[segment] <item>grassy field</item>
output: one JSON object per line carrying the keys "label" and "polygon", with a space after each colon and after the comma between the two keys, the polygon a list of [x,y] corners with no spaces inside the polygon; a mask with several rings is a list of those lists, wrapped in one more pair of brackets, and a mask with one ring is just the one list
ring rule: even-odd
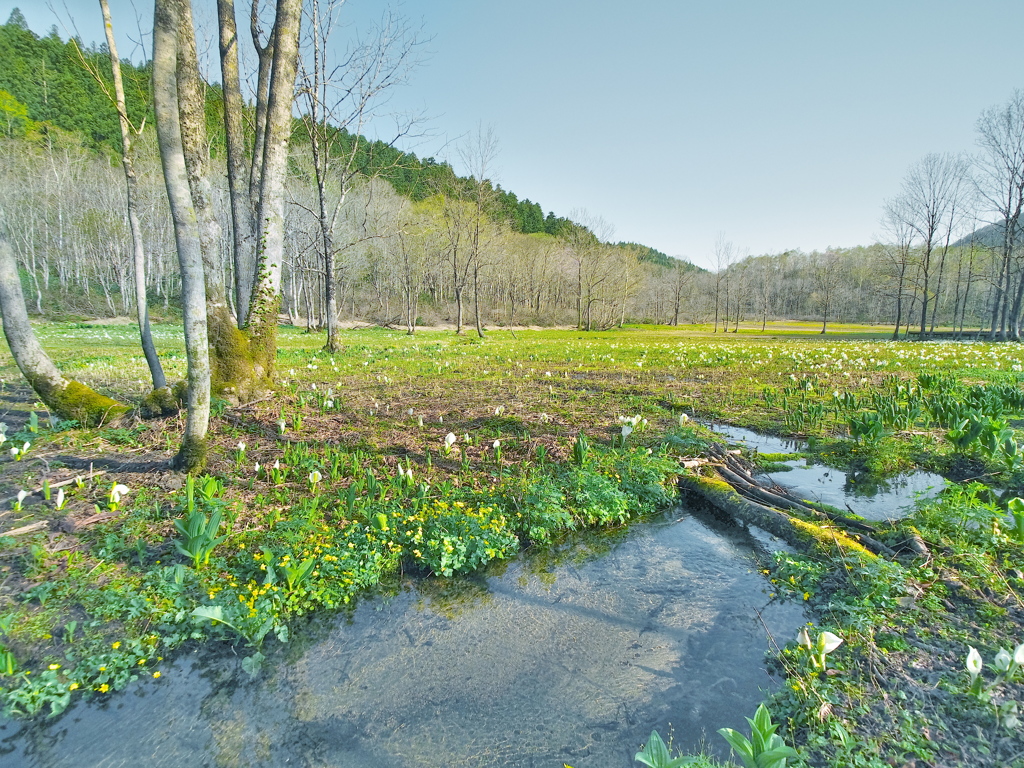
{"label": "grassy field", "polygon": [[[672,503],[681,460],[699,458],[714,438],[696,421],[720,420],[777,434],[810,437],[809,458],[880,475],[926,466],[955,481],[942,498],[876,535],[890,544],[918,536],[928,555],[895,561],[811,552],[780,554],[769,574],[779,598],[805,601],[815,617],[812,640],[826,629],[845,641],[825,660],[794,642],[772,657],[790,683],[768,706],[806,765],[1024,765],[1014,706],[1024,695],[1013,652],[1021,641],[1024,517],[1016,529],[1006,504],[1024,477],[1015,431],[1024,410],[1024,357],[1018,344],[884,342],[891,330],[866,327],[788,324],[724,335],[701,329],[629,328],[608,332],[497,330],[482,340],[435,331],[407,335],[386,329],[345,330],[343,353],[326,356],[321,335],[281,328],[276,396],[241,406],[215,401],[211,461],[206,475],[188,483],[165,468],[181,437],[181,420],[130,422],[93,431],[51,421],[29,393],[5,349],[0,359],[9,455],[0,472],[0,632],[0,683],[8,711],[26,716],[61,711],[76,695],[108,695],[142,675],[160,676],[163,658],[186,643],[224,638],[245,648],[247,669],[257,672],[267,643],[284,642],[299,616],[338,608],[390,573],[454,576],[585,527],[619,525]],[[146,393],[147,372],[132,326],[46,324],[36,330],[64,372],[120,399],[134,400]],[[185,375],[180,330],[159,325],[154,332],[170,379]],[[965,665],[970,646],[979,649],[985,665],[973,688]],[[1011,664],[993,667],[1002,647],[1011,653]]]}

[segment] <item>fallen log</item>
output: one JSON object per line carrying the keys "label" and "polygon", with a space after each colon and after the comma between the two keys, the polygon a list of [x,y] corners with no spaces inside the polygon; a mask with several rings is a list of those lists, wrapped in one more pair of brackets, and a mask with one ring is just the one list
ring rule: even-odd
{"label": "fallen log", "polygon": [[746,499],[721,477],[708,477],[689,472],[680,476],[679,483],[682,488],[703,498],[713,506],[730,515],[742,523],[760,528],[800,550],[817,549],[830,554],[851,554],[868,557],[877,556],[865,544],[843,531],[827,525],[809,522],[756,502]]}
{"label": "fallen log", "polygon": [[[932,557],[927,544],[914,532],[893,548],[871,536],[877,531],[874,526],[813,500],[799,499],[788,490],[776,484],[768,489],[754,478],[755,464],[742,456],[741,452],[727,449],[720,444],[709,444],[706,449],[706,457],[684,461],[682,465],[687,471],[680,479],[681,487],[703,497],[709,503],[746,524],[754,525],[775,535],[797,548],[805,547],[809,538],[817,540],[818,535],[830,531],[842,535],[834,542],[841,549],[850,541],[869,553],[895,559],[908,554],[926,559]],[[801,516],[823,519],[842,527],[845,533],[805,520]],[[707,476],[710,469],[715,476]],[[795,513],[791,516],[782,510]]]}

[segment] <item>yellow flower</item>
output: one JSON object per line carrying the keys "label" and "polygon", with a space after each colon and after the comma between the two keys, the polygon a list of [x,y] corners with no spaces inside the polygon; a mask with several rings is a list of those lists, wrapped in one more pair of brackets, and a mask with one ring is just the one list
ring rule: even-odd
{"label": "yellow flower", "polygon": [[69,687],[69,690],[73,691],[78,689],[79,687],[79,683],[75,682],[76,683],[71,683]]}
{"label": "yellow flower", "polygon": [[59,664],[53,663],[55,664],[50,664],[48,668],[50,670],[55,670],[59,669],[61,665]]}
{"label": "yellow flower", "polygon": [[142,658],[140,658],[137,662],[137,666],[142,666],[146,664],[146,659]]}
{"label": "yellow flower", "polygon": [[153,678],[158,678],[161,676],[161,672],[159,671],[157,671],[152,674]]}
{"label": "yellow flower", "polygon": [[803,599],[805,600],[809,600],[810,594],[809,592],[804,592]]}
{"label": "yellow flower", "polygon": [[95,690],[97,690],[102,693],[105,693],[109,691],[110,687],[108,684],[105,683],[101,685]]}
{"label": "yellow flower", "polygon": [[121,641],[117,641],[113,643],[111,647],[115,650],[117,650],[121,645]]}
{"label": "yellow flower", "polygon": [[100,668],[99,666],[99,671],[103,672],[106,671],[106,667],[105,666],[101,666]]}

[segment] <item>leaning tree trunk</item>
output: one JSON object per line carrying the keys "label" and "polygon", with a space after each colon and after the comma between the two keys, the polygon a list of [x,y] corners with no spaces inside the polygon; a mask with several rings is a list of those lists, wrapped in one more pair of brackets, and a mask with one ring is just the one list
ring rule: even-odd
{"label": "leaning tree trunk", "polygon": [[86,426],[95,426],[109,422],[124,415],[131,410],[128,406],[101,395],[82,383],[65,378],[49,358],[39,343],[30,324],[16,262],[5,232],[0,231],[0,310],[2,314],[4,334],[16,363],[32,388],[51,411],[65,419],[74,419]]}
{"label": "leaning tree trunk", "polygon": [[146,277],[145,256],[138,213],[138,181],[134,166],[131,128],[127,113],[124,87],[109,8],[107,0],[100,0],[112,72],[116,106],[118,113],[122,139],[122,162],[126,183],[127,213],[132,236],[137,317],[140,330],[141,342],[153,383],[153,393],[143,402],[143,416],[149,413],[156,415],[176,412],[176,407],[168,389],[165,375],[154,345],[149,321]]}
{"label": "leaning tree trunk", "polygon": [[171,211],[182,282],[181,294],[188,370],[187,415],[185,431],[180,449],[172,463],[175,468],[190,472],[200,471],[205,464],[210,407],[210,373],[203,260],[198,222],[192,200],[182,141],[178,102],[176,65],[179,22],[183,15],[182,8],[189,0],[156,0],[154,12],[153,70],[153,97],[158,141],[166,188]]}

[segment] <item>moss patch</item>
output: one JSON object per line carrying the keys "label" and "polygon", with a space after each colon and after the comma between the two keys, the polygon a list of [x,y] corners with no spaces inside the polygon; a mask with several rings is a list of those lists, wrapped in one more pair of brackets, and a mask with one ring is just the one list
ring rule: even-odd
{"label": "moss patch", "polygon": [[202,471],[206,466],[208,454],[208,443],[206,439],[199,439],[187,436],[183,439],[180,449],[172,461],[172,467],[176,470],[194,474]]}
{"label": "moss patch", "polygon": [[68,380],[65,387],[46,386],[37,381],[30,383],[49,408],[62,417],[76,420],[84,426],[99,426],[110,423],[130,412],[133,408],[96,392],[87,386],[75,380]]}
{"label": "moss patch", "polygon": [[801,520],[797,518],[791,518],[792,526],[800,532],[809,542],[813,542],[817,547],[829,552],[839,549],[842,554],[853,553],[873,560],[876,556],[847,534],[832,527],[823,526]]}
{"label": "moss patch", "polygon": [[171,387],[164,387],[152,391],[144,397],[140,403],[140,413],[143,418],[156,418],[170,416],[176,414],[180,409],[182,402],[181,398],[177,396]]}

